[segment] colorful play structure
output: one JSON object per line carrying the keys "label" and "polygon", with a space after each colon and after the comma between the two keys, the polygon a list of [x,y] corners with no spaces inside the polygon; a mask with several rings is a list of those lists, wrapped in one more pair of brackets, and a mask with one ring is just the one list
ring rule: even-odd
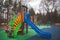
{"label": "colorful play structure", "polygon": [[23,25],[22,27],[23,23],[27,23],[29,26],[30,24],[30,26],[36,33],[42,37],[50,39],[48,38],[51,38],[51,33],[47,32],[44,32],[37,27],[30,19],[30,13],[29,13],[23,10],[26,9],[27,11],[27,7],[25,6],[23,6],[22,12],[20,12],[18,16],[16,15],[14,16],[12,21],[9,22],[9,27],[10,25],[13,29],[14,30],[13,35],[15,38],[17,35],[18,31],[22,31],[22,29]]}

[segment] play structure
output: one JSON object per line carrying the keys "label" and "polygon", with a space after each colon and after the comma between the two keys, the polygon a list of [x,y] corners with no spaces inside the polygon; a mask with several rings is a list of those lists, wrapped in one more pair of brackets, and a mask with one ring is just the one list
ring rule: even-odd
{"label": "play structure", "polygon": [[23,27],[22,25],[25,23],[27,23],[36,33],[42,37],[47,38],[51,38],[51,34],[48,32],[44,32],[37,27],[30,19],[30,13],[29,13],[25,11],[24,10],[24,9],[27,10],[27,8],[28,7],[24,6],[23,5],[22,12],[19,12],[19,15],[15,15],[12,20],[12,21],[9,22],[9,25],[12,29],[13,27],[14,32],[13,30],[13,36],[16,37],[18,32],[18,31],[22,31]]}

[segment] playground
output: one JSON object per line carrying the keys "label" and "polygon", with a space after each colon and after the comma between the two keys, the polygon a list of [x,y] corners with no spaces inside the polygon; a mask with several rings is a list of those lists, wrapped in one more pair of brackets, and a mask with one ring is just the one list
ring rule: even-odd
{"label": "playground", "polygon": [[[7,1],[5,0],[5,1],[3,1],[3,3],[2,3],[3,5],[0,6],[3,6],[4,8],[7,8],[3,10],[3,7],[1,12],[1,15],[0,15],[1,17],[0,17],[0,40],[60,40],[60,15],[57,14],[56,13],[58,13],[57,9],[54,9],[54,12],[52,12],[52,9],[51,12],[50,11],[46,11],[46,14],[44,13],[44,9],[43,12],[37,13],[36,15],[34,8],[31,6],[31,4],[30,5],[32,8],[30,8],[27,6],[29,3],[28,4],[21,0],[19,2],[17,2],[16,1],[14,3],[11,3],[12,2],[12,0],[10,1],[11,0]],[[50,10],[50,7],[49,10]],[[16,3],[18,3],[16,4]],[[19,4],[17,5],[17,4]],[[38,2],[38,1],[37,2]],[[5,2],[5,3],[4,3]],[[42,10],[42,9],[41,9]],[[40,11],[40,10],[39,10]],[[38,11],[37,12],[38,12]]]}
{"label": "playground", "polygon": [[[8,33],[5,32],[5,30],[0,30],[0,35],[1,33],[0,38],[0,40],[49,40],[44,38],[39,37],[39,35],[33,30],[31,29],[27,29],[29,30],[27,35],[25,32],[25,35],[19,35],[15,38],[10,38],[8,37]],[[60,40],[60,34],[59,36],[60,31],[59,33],[60,27],[60,26],[52,26],[48,27],[45,27],[47,28],[43,27],[42,28],[40,27],[41,30],[52,33],[52,36],[51,40]],[[54,29],[54,30],[53,31],[53,29]]]}
{"label": "playground", "polygon": [[[28,10],[27,10],[28,8],[26,6],[22,5],[22,10],[21,10],[21,13],[20,12],[18,12],[18,16],[16,15],[13,16],[12,20],[8,23],[8,26],[9,28],[7,28],[7,30],[5,30],[7,32],[7,34],[5,33],[6,35],[11,38],[17,38],[18,35],[18,33],[21,33],[21,35],[23,35],[23,36],[20,36],[21,39],[20,40],[26,40],[25,37],[28,38],[34,35],[36,35],[36,33],[41,36],[42,38],[50,39],[51,38],[51,33],[48,32],[45,32],[41,30],[42,28],[44,28],[44,26],[38,26],[41,27],[41,29],[38,28],[30,19],[30,13],[27,12]],[[25,32],[25,29],[24,29],[25,27],[24,27],[24,23],[26,23],[26,24],[30,25],[31,28],[30,29],[28,29],[28,27],[26,26],[26,32]],[[30,30],[32,30],[32,29],[35,30],[31,32]],[[47,25],[46,27],[52,27]],[[7,24],[4,25],[4,26],[7,26]],[[2,38],[1,40],[3,40]],[[34,31],[36,31],[34,32]],[[35,33],[35,32],[37,32]],[[25,34],[25,33],[27,33]],[[30,34],[31,33],[31,35]],[[23,26],[22,25],[23,25]],[[29,31],[28,30],[29,30]],[[30,33],[29,32],[30,32]],[[8,34],[8,35],[7,35]]]}

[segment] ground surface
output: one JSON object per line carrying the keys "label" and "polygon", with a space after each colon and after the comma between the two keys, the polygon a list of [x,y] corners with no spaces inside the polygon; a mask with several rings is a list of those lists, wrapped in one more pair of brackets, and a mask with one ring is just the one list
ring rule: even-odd
{"label": "ground surface", "polygon": [[[28,34],[23,35],[19,35],[15,38],[9,38],[7,33],[3,30],[0,30],[0,40],[47,40],[49,39],[46,39],[39,37],[35,31],[31,29],[30,28]],[[60,27],[58,26],[51,26],[53,27],[49,26],[40,26],[39,28],[43,30],[44,31],[52,33],[52,38],[50,40],[60,40]]]}
{"label": "ground surface", "polygon": [[52,34],[52,38],[50,39],[46,39],[42,38],[37,35],[34,36],[28,39],[29,40],[60,40],[60,26],[52,26],[52,28],[48,29],[43,29],[43,30],[51,33]]}

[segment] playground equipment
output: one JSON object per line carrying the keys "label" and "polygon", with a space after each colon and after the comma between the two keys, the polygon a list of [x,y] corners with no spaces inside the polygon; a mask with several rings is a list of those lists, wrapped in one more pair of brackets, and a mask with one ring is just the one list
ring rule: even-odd
{"label": "playground equipment", "polygon": [[[30,19],[30,13],[25,12],[23,10],[22,13],[20,13],[20,15],[13,20],[14,22],[13,25],[11,23],[9,24],[11,26],[12,25],[14,30],[14,37],[16,37],[17,36],[17,33],[22,26],[23,25],[23,22],[27,23],[28,25],[30,25],[32,29],[39,34],[41,37],[48,38],[48,39],[51,38],[51,34],[47,32],[44,32],[38,28]],[[27,7],[26,6],[22,6],[27,9]],[[10,24],[11,24],[11,25]]]}

